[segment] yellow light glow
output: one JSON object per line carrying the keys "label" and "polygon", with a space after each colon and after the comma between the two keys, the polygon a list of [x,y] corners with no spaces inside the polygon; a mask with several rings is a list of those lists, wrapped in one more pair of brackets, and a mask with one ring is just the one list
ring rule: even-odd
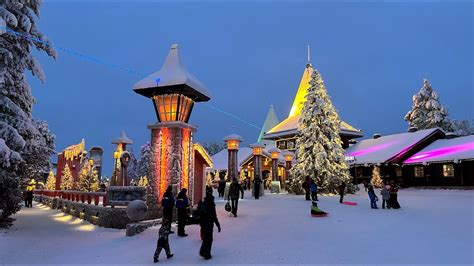
{"label": "yellow light glow", "polygon": [[293,157],[292,155],[285,155],[285,159],[288,163],[288,161],[292,161]]}
{"label": "yellow light glow", "polygon": [[82,223],[84,221],[78,218],[75,219],[69,222],[70,225],[77,225]]}
{"label": "yellow light glow", "polygon": [[278,159],[279,152],[278,154],[278,152],[272,152],[271,154],[271,158],[274,159]]}
{"label": "yellow light glow", "polygon": [[82,231],[89,231],[87,232],[95,231],[96,227],[94,225],[90,224],[85,224],[75,227],[75,230]]}
{"label": "yellow light glow", "polygon": [[65,215],[67,216],[59,217],[55,217],[54,220],[61,222],[66,223],[70,222],[73,218],[73,216],[69,215]]}
{"label": "yellow light glow", "polygon": [[52,217],[61,217],[67,215],[64,213],[59,213],[52,215]]}
{"label": "yellow light glow", "polygon": [[263,150],[263,148],[261,147],[256,147],[252,148],[253,150],[253,155],[261,155]]}
{"label": "yellow light glow", "polygon": [[310,87],[309,82],[311,80],[311,76],[313,72],[313,68],[312,68],[311,64],[308,64],[305,69],[299,85],[298,90],[288,117],[289,117],[300,114],[302,109],[304,105],[305,99],[307,92],[308,88]]}
{"label": "yellow light glow", "polygon": [[228,139],[227,144],[229,150],[234,150],[239,148],[239,142],[241,141],[237,140],[229,140]]}

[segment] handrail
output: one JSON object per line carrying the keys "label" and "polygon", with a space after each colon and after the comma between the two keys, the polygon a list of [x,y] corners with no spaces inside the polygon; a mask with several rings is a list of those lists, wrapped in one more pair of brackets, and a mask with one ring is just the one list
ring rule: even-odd
{"label": "handrail", "polygon": [[85,203],[90,204],[93,202],[94,205],[99,205],[100,197],[102,197],[102,204],[105,208],[107,205],[106,192],[86,192],[82,191],[64,190],[34,190],[34,194],[43,195],[54,198],[60,198],[66,200]]}

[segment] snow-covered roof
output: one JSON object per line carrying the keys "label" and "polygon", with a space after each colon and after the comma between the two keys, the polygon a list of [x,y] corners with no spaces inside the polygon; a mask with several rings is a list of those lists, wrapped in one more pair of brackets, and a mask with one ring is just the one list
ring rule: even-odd
{"label": "snow-covered roof", "polygon": [[112,144],[117,144],[121,143],[126,144],[133,144],[133,141],[129,138],[128,137],[122,129],[121,135],[119,137],[112,141]]}
{"label": "snow-covered roof", "polygon": [[240,141],[242,141],[242,137],[239,135],[235,134],[231,134],[223,138],[224,141],[235,140],[242,142]]}
{"label": "snow-covered roof", "polygon": [[403,162],[405,164],[420,164],[428,162],[458,161],[467,160],[474,160],[474,134],[469,136],[459,137],[451,139],[441,139],[437,140],[409,158]]}
{"label": "snow-covered roof", "polygon": [[263,137],[265,133],[269,131],[279,123],[279,120],[273,107],[273,105],[271,105],[268,112],[265,120],[260,132],[257,142],[262,142],[267,145],[273,145],[275,144],[271,141],[267,140],[262,140]]}
{"label": "snow-covered roof", "polygon": [[[213,165],[213,169],[218,170],[226,170],[228,167],[228,151],[229,150],[225,149],[212,156]],[[248,147],[240,147],[238,153],[238,165],[240,166],[243,161],[247,159],[251,154],[252,156],[252,149]]]}
{"label": "snow-covered roof", "polygon": [[432,129],[428,129],[411,132],[382,136],[378,138],[362,140],[346,149],[345,154],[346,157],[350,157],[349,164],[375,164],[388,162],[403,155],[410,151],[411,148],[431,136],[438,133],[443,134],[445,133],[439,128],[434,128]]}
{"label": "snow-covered roof", "polygon": [[149,97],[153,96],[154,93],[162,94],[173,93],[178,91],[198,102],[201,101],[207,101],[210,99],[211,95],[204,85],[199,80],[189,73],[182,62],[178,49],[178,44],[173,44],[162,67],[159,71],[152,74],[140,81],[134,84],[133,88],[135,92],[144,96]]}

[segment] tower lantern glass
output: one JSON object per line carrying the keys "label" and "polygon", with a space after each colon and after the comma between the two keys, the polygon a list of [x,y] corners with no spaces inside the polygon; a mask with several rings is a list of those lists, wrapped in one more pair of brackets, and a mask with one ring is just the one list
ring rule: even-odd
{"label": "tower lantern glass", "polygon": [[276,148],[273,148],[269,150],[272,159],[278,159],[279,157],[280,150]]}
{"label": "tower lantern glass", "polygon": [[239,148],[239,143],[242,142],[242,137],[236,134],[232,134],[227,136],[223,139],[227,144],[227,149],[230,150],[238,150]]}
{"label": "tower lantern glass", "polygon": [[262,155],[263,151],[264,145],[260,143],[255,143],[250,145],[250,148],[252,148],[253,154],[254,155]]}

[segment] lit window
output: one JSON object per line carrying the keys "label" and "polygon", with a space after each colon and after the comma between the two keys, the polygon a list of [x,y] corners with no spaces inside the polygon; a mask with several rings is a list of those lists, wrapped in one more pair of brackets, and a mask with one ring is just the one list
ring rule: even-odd
{"label": "lit window", "polygon": [[424,170],[423,166],[415,166],[414,169],[414,176],[417,177],[424,177]]}
{"label": "lit window", "polygon": [[443,176],[446,177],[453,177],[454,175],[454,165],[452,164],[447,164],[443,165]]}
{"label": "lit window", "polygon": [[153,97],[153,100],[156,110],[158,113],[159,122],[164,122],[177,121],[186,122],[189,120],[189,116],[193,106],[193,101],[189,98],[183,95],[177,94],[168,94],[166,95],[158,95]]}

